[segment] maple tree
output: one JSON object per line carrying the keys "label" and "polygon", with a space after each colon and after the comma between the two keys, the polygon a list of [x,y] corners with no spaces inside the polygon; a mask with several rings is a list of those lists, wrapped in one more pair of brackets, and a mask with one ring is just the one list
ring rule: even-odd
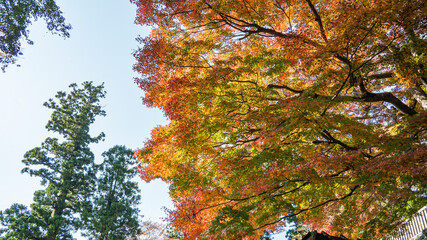
{"label": "maple tree", "polygon": [[144,104],[162,109],[171,122],[152,130],[151,139],[136,153],[141,164],[141,175],[147,182],[157,177],[170,184],[170,193],[176,208],[169,212],[169,221],[188,239],[251,239],[266,230],[281,231],[296,221],[315,230],[370,239],[390,233],[413,213],[426,204],[427,179],[426,156],[427,105],[426,36],[427,2],[419,0],[360,0],[356,1],[334,0],[177,0],[131,0],[138,6],[136,22],[154,27],[151,34],[138,40],[143,46],[135,52],[137,63],[134,68],[142,75],[136,81],[145,92]]}

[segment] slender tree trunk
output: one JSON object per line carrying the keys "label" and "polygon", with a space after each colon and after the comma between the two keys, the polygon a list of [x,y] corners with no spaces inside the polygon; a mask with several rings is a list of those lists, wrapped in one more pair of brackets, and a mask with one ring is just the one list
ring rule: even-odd
{"label": "slender tree trunk", "polygon": [[57,219],[62,217],[65,206],[65,198],[66,194],[62,191],[61,191],[56,201],[50,218],[48,222],[49,226],[48,225],[48,230],[46,238],[48,240],[56,240],[58,235],[60,231],[61,223],[57,221]]}

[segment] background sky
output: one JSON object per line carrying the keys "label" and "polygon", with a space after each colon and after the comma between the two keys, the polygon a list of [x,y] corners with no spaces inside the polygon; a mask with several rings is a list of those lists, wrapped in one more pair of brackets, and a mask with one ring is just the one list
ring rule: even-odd
{"label": "background sky", "polygon": [[[21,161],[25,152],[41,145],[45,138],[53,134],[44,129],[52,111],[43,106],[44,101],[54,97],[58,90],[68,90],[70,84],[76,82],[92,81],[96,84],[104,83],[107,94],[102,103],[107,113],[107,117],[99,117],[90,128],[94,135],[104,130],[106,136],[105,141],[91,146],[99,162],[102,161],[101,153],[118,144],[134,149],[142,147],[145,140],[149,138],[150,130],[156,126],[165,124],[166,120],[158,109],[147,109],[141,102],[142,92],[132,80],[138,75],[131,70],[135,61],[131,53],[138,45],[135,39],[138,35],[146,35],[150,30],[134,24],[135,8],[129,1],[105,0],[77,0],[69,1],[59,0],[57,2],[68,22],[72,24],[71,37],[66,39],[47,31],[44,21],[40,20],[35,22],[30,27],[30,39],[34,40],[34,45],[23,44],[23,55],[17,60],[21,68],[11,64],[4,73],[0,73],[0,210],[4,210],[16,202],[28,205],[32,202],[33,192],[41,188],[38,178],[19,173],[24,166]],[[158,221],[165,216],[162,206],[172,207],[167,191],[167,185],[159,181],[144,185],[140,180],[142,191],[141,213],[148,219]]]}
{"label": "background sky", "polygon": [[[0,73],[0,210],[6,209],[14,203],[30,204],[35,190],[42,189],[39,179],[20,172],[24,166],[21,161],[26,151],[41,145],[45,138],[53,135],[44,128],[50,117],[51,111],[43,106],[44,101],[54,97],[57,91],[64,90],[69,92],[68,87],[71,83],[81,83],[85,81],[92,81],[97,85],[103,83],[107,94],[102,101],[107,117],[99,117],[91,127],[91,132],[95,135],[102,131],[106,134],[105,141],[91,146],[98,162],[102,162],[101,153],[116,145],[124,145],[134,150],[140,148],[150,136],[150,130],[158,125],[165,125],[167,121],[159,110],[146,108],[141,101],[142,92],[132,80],[139,75],[132,70],[132,65],[136,62],[131,53],[139,46],[135,39],[139,35],[146,36],[150,29],[134,24],[136,7],[127,0],[76,0],[70,1],[56,0],[66,19],[72,26],[71,37],[67,39],[52,34],[47,30],[43,20],[35,21],[30,28],[30,39],[34,41],[34,45],[22,44],[23,54],[18,60],[19,67],[10,64],[5,73]],[[140,208],[145,220],[161,222],[165,215],[163,208],[173,208],[168,193],[167,185],[158,180],[147,184],[140,180],[142,203]]]}

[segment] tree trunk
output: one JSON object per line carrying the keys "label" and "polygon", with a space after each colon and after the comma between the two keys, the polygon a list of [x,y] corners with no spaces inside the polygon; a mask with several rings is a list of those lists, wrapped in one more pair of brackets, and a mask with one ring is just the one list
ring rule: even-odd
{"label": "tree trunk", "polygon": [[427,94],[418,86],[416,86],[408,89],[409,91],[421,106],[424,109],[422,110],[427,110]]}
{"label": "tree trunk", "polygon": [[57,218],[61,218],[63,214],[63,211],[65,207],[65,199],[66,193],[65,193],[61,190],[55,203],[50,219],[48,220],[48,224],[49,224],[47,233],[46,238],[48,240],[56,240],[60,230],[61,225],[58,221],[57,223]]}

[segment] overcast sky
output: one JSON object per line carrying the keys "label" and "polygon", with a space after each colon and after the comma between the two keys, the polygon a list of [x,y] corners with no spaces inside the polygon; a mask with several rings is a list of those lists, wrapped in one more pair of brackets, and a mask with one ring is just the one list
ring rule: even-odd
{"label": "overcast sky", "polygon": [[[107,117],[99,117],[91,127],[93,135],[103,131],[106,135],[105,141],[92,146],[98,162],[102,161],[101,153],[116,145],[124,145],[135,150],[143,146],[145,140],[149,138],[151,129],[158,125],[165,125],[167,121],[159,110],[146,108],[141,101],[142,92],[134,82],[133,78],[139,75],[131,70],[135,60],[131,53],[139,46],[135,39],[139,35],[146,36],[150,29],[134,24],[136,7],[127,0],[76,0],[70,1],[56,0],[67,20],[73,27],[70,38],[64,39],[47,31],[45,24],[42,20],[34,22],[30,28],[30,39],[34,41],[34,45],[23,44],[23,54],[18,60],[19,67],[12,65],[7,68],[5,73],[0,73],[0,210],[6,209],[14,203],[30,204],[35,190],[41,189],[39,178],[20,173],[24,166],[21,161],[25,152],[41,145],[45,138],[53,135],[44,128],[50,117],[51,111],[43,106],[44,101],[54,97],[57,91],[66,90],[71,83],[80,83],[86,81],[92,81],[96,84],[104,83],[107,94],[102,103],[107,113]],[[161,222],[165,215],[163,207],[173,208],[168,193],[167,185],[159,181],[154,181],[148,184],[140,182],[142,197],[141,212],[143,219]],[[284,239],[282,235],[275,239]]]}

